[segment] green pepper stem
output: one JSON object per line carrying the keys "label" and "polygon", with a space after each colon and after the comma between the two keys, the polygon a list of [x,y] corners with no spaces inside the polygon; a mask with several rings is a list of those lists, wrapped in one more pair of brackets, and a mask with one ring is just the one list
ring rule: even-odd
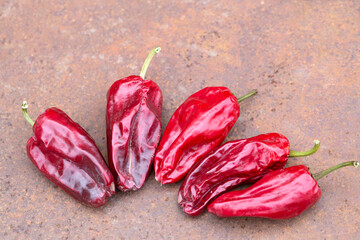
{"label": "green pepper stem", "polygon": [[318,151],[318,150],[320,147],[320,141],[318,140],[314,140],[314,147],[311,149],[307,151],[302,152],[298,151],[293,151],[291,149],[288,157],[303,157],[311,155]]}
{"label": "green pepper stem", "polygon": [[247,94],[241,97],[237,98],[238,103],[241,104],[239,103],[250,97],[256,94],[257,94],[257,90],[255,89],[251,91]]}
{"label": "green pepper stem", "polygon": [[312,174],[313,178],[317,181],[328,174],[334,171],[335,171],[340,168],[348,166],[353,166],[357,168],[359,166],[359,162],[357,161],[350,161],[342,163],[341,163],[332,167],[322,171],[318,173]]}
{"label": "green pepper stem", "polygon": [[27,112],[28,106],[27,101],[23,101],[22,106],[22,111],[25,118],[31,125],[32,127],[34,124],[34,122],[30,117]]}
{"label": "green pepper stem", "polygon": [[155,47],[157,48],[152,49],[145,61],[142,67],[142,69],[140,75],[143,79],[145,79],[145,75],[149,65],[152,59],[155,54],[160,52],[161,48],[159,47]]}

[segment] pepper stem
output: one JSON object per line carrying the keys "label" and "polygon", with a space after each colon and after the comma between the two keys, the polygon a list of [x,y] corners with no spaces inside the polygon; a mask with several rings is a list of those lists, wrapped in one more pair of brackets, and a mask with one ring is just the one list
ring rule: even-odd
{"label": "pepper stem", "polygon": [[152,59],[155,54],[160,52],[161,48],[159,47],[155,47],[157,48],[152,49],[145,61],[142,67],[142,69],[140,75],[143,79],[145,79],[145,75],[149,65]]}
{"label": "pepper stem", "polygon": [[241,104],[239,103],[250,97],[256,94],[257,94],[257,90],[255,89],[251,91],[247,94],[241,97],[237,98],[238,103]]}
{"label": "pepper stem", "polygon": [[359,166],[359,162],[357,161],[350,161],[342,163],[341,163],[332,167],[322,171],[318,173],[312,174],[313,178],[317,181],[328,174],[334,171],[335,171],[340,168],[348,166],[353,166],[357,168]]}
{"label": "pepper stem", "polygon": [[22,111],[25,118],[33,127],[34,123],[34,122],[30,117],[27,112],[28,106],[27,101],[23,101],[22,106]]}
{"label": "pepper stem", "polygon": [[315,153],[320,147],[320,141],[318,140],[314,140],[314,147],[311,149],[307,151],[302,152],[298,151],[293,151],[291,149],[288,157],[303,157],[311,155]]}

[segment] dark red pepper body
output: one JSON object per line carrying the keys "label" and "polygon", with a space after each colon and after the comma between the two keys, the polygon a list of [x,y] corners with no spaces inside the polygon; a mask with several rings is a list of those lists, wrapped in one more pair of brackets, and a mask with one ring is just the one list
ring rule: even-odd
{"label": "dark red pepper body", "polygon": [[288,139],[283,135],[276,133],[269,133],[250,138],[233,141],[228,142],[217,148],[204,158],[197,162],[188,174],[180,188],[178,196],[178,203],[183,208],[184,212],[190,215],[198,215],[204,210],[207,204],[220,194],[242,183],[247,182],[247,183],[256,181],[268,172],[277,169],[283,168],[287,161],[290,150]]}
{"label": "dark red pepper body", "polygon": [[155,178],[163,184],[176,182],[183,178],[190,169],[196,162],[222,143],[240,115],[240,108],[236,97],[232,95],[229,89],[225,87],[207,87],[193,94],[175,111],[168,124],[163,135],[156,153],[154,162],[155,168]]}
{"label": "dark red pepper body", "polygon": [[232,217],[237,216],[258,217],[274,219],[286,219],[298,216],[303,212],[313,206],[321,198],[321,191],[316,181],[309,172],[306,166],[300,165],[270,172],[253,185],[246,189],[242,190],[229,192],[224,194],[219,197],[207,207],[208,211],[220,217]]}
{"label": "dark red pepper body", "polygon": [[110,87],[107,96],[107,110],[106,114],[107,130],[107,139],[109,166],[114,176],[117,188],[123,191],[139,189],[144,183],[150,173],[156,148],[159,142],[161,134],[161,126],[162,94],[160,89],[152,80],[144,80],[139,76],[131,76],[117,81]]}
{"label": "dark red pepper body", "polygon": [[70,195],[81,202],[89,206],[96,207],[104,205],[108,199],[115,193],[115,189],[113,177],[95,143],[88,133],[79,125],[73,121],[62,111],[56,108],[50,108],[38,117],[33,127],[34,136],[30,138],[27,144],[27,152],[29,157],[34,164],[41,172],[46,177],[61,188]]}

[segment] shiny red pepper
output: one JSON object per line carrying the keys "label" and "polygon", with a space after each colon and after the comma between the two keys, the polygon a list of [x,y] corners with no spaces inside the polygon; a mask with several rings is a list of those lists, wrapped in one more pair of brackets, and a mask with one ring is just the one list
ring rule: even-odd
{"label": "shiny red pepper", "polygon": [[189,172],[181,186],[178,195],[178,202],[185,213],[195,216],[201,213],[209,202],[222,193],[240,184],[255,182],[269,172],[275,170],[283,168],[289,157],[307,156],[316,152],[320,146],[320,142],[315,139],[315,146],[311,150],[304,152],[300,152],[290,151],[289,142],[287,138],[281,134],[275,133],[268,133],[246,139],[237,140],[228,142],[217,148],[204,158],[197,162]]}
{"label": "shiny red pepper", "polygon": [[194,164],[212,150],[221,144],[239,117],[240,111],[239,103],[243,100],[255,94],[256,90],[251,91],[250,93],[238,99],[225,87],[207,87],[193,94],[175,111],[168,124],[163,135],[156,153],[154,162],[155,168],[155,178],[163,184],[173,183],[178,181],[183,178]]}
{"label": "shiny red pepper", "polygon": [[107,140],[109,167],[114,176],[116,187],[120,190],[124,191],[131,190],[136,190],[142,187],[150,173],[155,152],[160,139],[161,131],[162,94],[160,88],[151,80],[144,80],[145,74],[149,64],[153,56],[160,51],[160,48],[154,48],[150,53],[143,66],[140,76],[130,76],[116,81],[110,88],[107,94],[107,107],[106,112],[107,134]]}
{"label": "shiny red pepper", "polygon": [[261,179],[253,185],[246,189],[242,190],[229,192],[224,194],[219,197],[207,207],[208,211],[220,217],[232,217],[236,216],[257,217],[276,219],[286,219],[296,217],[306,210],[312,207],[321,197],[321,191],[318,185],[317,180],[329,173],[339,168],[347,166],[359,167],[359,162],[352,161],[340,164],[316,174],[312,175],[306,166],[300,165],[274,171],[267,174]]}
{"label": "shiny red pepper", "polygon": [[108,198],[115,194],[115,187],[113,177],[94,141],[86,131],[78,124],[71,120],[69,116],[59,109],[55,108],[50,108],[40,115],[34,123],[28,115],[27,110],[28,105],[25,100],[22,106],[24,116],[33,127],[34,136],[29,139],[27,143],[27,152],[29,157],[33,163],[41,172],[46,177],[61,188],[71,196],[88,206],[99,207],[103,205],[107,202]]}

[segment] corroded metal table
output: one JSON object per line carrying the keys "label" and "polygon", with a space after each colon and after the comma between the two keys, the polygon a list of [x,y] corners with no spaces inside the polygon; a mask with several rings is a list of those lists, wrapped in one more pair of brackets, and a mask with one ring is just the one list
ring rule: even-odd
{"label": "corroded metal table", "polygon": [[258,88],[259,94],[243,103],[241,116],[226,140],[248,137],[267,132],[281,132],[290,139],[292,150],[310,149],[314,138],[320,139],[323,145],[315,156],[299,159],[291,159],[289,165],[306,163],[314,172],[346,160],[360,160],[360,68],[359,1],[234,1],[114,1],[68,1],[33,1],[2,0],[0,4],[0,114],[1,153],[0,164],[0,239],[7,239],[260,239],[356,239],[360,236],[359,171],[347,167],[319,181],[324,195],[314,207],[297,218],[281,221],[247,218],[220,219],[207,213],[195,218],[187,217],[177,206],[177,193],[180,183],[161,187],[152,174],[143,189],[137,192],[117,193],[106,206],[100,209],[92,209],[81,205],[41,175],[27,157],[25,147],[27,139],[32,135],[31,128],[23,118],[20,107],[25,98],[29,103],[29,114],[34,118],[48,107],[58,106],[88,130],[106,158],[105,123],[106,91],[115,80],[131,74],[139,74],[142,63],[153,46],[162,46],[162,52],[154,58],[146,76],[156,81],[163,91],[164,101],[162,122],[165,126],[176,108],[192,93],[206,86],[221,85],[229,87],[236,95],[241,95],[254,88]]}

